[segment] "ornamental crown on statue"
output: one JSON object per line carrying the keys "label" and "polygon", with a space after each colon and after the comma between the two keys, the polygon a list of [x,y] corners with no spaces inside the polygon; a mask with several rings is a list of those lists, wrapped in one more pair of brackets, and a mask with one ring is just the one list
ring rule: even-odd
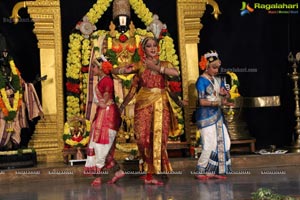
{"label": "ornamental crown on statue", "polygon": [[[146,6],[141,0],[113,0],[113,20],[110,24],[109,30],[96,30],[95,25],[110,5],[112,0],[98,0],[89,11],[76,26],[76,29],[80,31],[70,35],[69,49],[67,57],[67,63],[66,76],[67,80],[66,85],[67,93],[66,112],[67,120],[77,116],[83,117],[87,115],[86,103],[88,92],[87,84],[89,80],[88,72],[90,61],[101,56],[103,53],[115,67],[122,66],[139,61],[139,56],[138,51],[140,44],[144,37],[151,36],[159,39],[159,59],[171,62],[180,72],[178,57],[174,48],[173,39],[169,36],[166,25],[161,22],[156,14],[152,14]],[[119,141],[133,140],[133,120],[134,98],[125,109],[125,113],[122,117],[123,121],[118,136]],[[127,75],[114,75],[114,84],[116,101],[118,105],[122,103],[130,87],[133,74]],[[178,107],[174,102],[179,123],[179,130],[170,134],[170,139],[178,138],[183,132],[183,121],[182,108]],[[131,20],[130,6],[135,13],[147,27],[146,29],[136,28]],[[169,80],[170,89],[179,87],[172,87],[172,84],[176,86],[181,85]]]}

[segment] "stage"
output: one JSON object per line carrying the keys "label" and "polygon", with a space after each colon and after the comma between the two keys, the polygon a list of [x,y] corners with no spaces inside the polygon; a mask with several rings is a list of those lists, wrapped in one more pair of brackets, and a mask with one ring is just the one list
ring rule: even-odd
{"label": "stage", "polygon": [[103,174],[102,182],[101,186],[95,187],[89,186],[94,177],[82,175],[83,163],[77,163],[73,166],[62,163],[38,163],[36,167],[4,170],[0,170],[0,199],[11,200],[37,200],[41,199],[46,200],[54,199],[63,200],[86,199],[108,199],[121,200],[144,199],[164,199],[173,200],[198,199],[237,200],[250,200],[254,192],[264,188],[270,189],[274,194],[286,195],[300,199],[300,178],[299,169],[300,163],[299,154],[292,153],[288,153],[283,155],[232,155],[232,159],[233,173],[228,175],[226,180],[213,180],[201,181],[195,179],[193,173],[197,160],[194,158],[171,158],[172,165],[174,169],[174,174],[168,174],[168,179],[162,179],[165,186],[145,185],[139,177],[142,174],[134,173],[130,170],[136,168],[133,163],[129,164],[123,163],[126,176],[120,180],[115,184],[111,185],[106,183],[111,177],[111,174]]}
{"label": "stage", "polygon": [[[37,165],[33,167],[26,167],[11,169],[0,169],[0,184],[5,184],[9,181],[26,182],[33,180],[40,180],[45,179],[45,180],[61,178],[72,177],[87,177],[82,173],[84,162],[74,162],[72,167],[70,163],[66,164],[62,162],[58,163],[37,163]],[[257,154],[236,154],[231,155],[232,163],[232,167],[233,173],[247,173],[254,169],[279,169],[282,167],[296,166],[300,166],[300,154],[296,153],[276,154],[263,155]],[[174,172],[188,173],[193,172],[197,163],[197,158],[185,157],[180,158],[170,158],[170,159]],[[138,171],[138,161],[129,161],[119,160],[118,162],[122,165],[125,171],[135,172]]]}

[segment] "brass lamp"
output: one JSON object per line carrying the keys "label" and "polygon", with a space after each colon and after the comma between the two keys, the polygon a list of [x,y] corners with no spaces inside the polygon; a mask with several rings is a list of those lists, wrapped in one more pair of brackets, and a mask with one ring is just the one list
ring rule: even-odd
{"label": "brass lamp", "polygon": [[292,138],[292,146],[289,147],[290,152],[299,153],[300,153],[300,117],[299,98],[299,88],[298,86],[299,74],[297,71],[298,65],[299,67],[300,57],[300,52],[298,52],[295,57],[294,57],[292,53],[289,54],[288,59],[289,62],[292,63],[292,67],[293,71],[291,74],[289,72],[288,76],[293,80],[294,84],[293,93],[294,91],[295,107],[295,112],[294,112],[296,119],[295,133],[293,133]]}

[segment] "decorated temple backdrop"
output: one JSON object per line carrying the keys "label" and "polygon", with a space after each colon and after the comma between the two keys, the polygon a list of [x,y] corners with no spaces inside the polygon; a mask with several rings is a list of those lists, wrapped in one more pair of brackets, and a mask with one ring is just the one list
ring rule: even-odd
{"label": "decorated temple backdrop", "polygon": [[[231,2],[227,1],[217,1],[222,13],[217,21],[211,14],[212,10],[209,6],[201,20],[201,22],[204,26],[200,32],[199,55],[210,49],[215,49],[219,52],[224,68],[236,68],[257,69],[257,72],[236,72],[240,81],[240,85],[239,89],[242,96],[247,96],[252,97],[259,96],[280,95],[281,99],[281,107],[274,107],[251,109],[246,109],[245,113],[251,134],[257,139],[257,145],[260,146],[275,144],[279,146],[288,145],[291,141],[291,137],[294,130],[294,101],[292,89],[293,85],[286,73],[291,72],[290,64],[287,61],[287,56],[290,51],[294,53],[299,51],[300,42],[299,37],[299,30],[296,28],[300,21],[299,14],[290,14],[272,15],[260,10],[241,17],[240,9],[243,1]],[[34,34],[32,33],[33,25],[25,9],[21,9],[19,15],[28,20],[14,25],[9,19],[14,4],[19,1],[9,0],[1,0],[0,5],[1,20],[0,23],[0,32],[6,37],[9,48],[25,80],[30,82],[34,80],[36,74],[39,74],[39,52],[36,45],[37,40]],[[63,60],[65,66],[68,47],[68,37],[74,26],[89,9],[95,1],[89,1],[76,0],[71,3],[67,1],[61,1]],[[157,13],[162,21],[167,24],[170,33],[175,42],[175,47],[178,52],[176,13],[176,1],[170,1],[166,0],[158,1],[151,1],[145,0],[144,2],[153,13]],[[112,15],[110,8],[103,16],[97,25],[98,29],[107,29]],[[136,18],[135,14],[131,14],[136,27],[143,26]],[[30,133],[26,133],[25,138],[30,137]],[[28,141],[27,138],[22,141]]]}

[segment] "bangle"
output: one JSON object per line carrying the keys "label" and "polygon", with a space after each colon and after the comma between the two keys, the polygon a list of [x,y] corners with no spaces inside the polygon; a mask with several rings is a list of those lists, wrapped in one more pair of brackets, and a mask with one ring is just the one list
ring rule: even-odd
{"label": "bangle", "polygon": [[165,70],[165,68],[164,67],[160,67],[160,73],[163,74],[164,74]]}
{"label": "bangle", "polygon": [[113,101],[111,100],[110,99],[107,103],[106,101],[106,105],[109,106],[113,104]]}
{"label": "bangle", "polygon": [[123,68],[119,68],[118,70],[118,74],[123,74],[124,73],[124,69]]}

